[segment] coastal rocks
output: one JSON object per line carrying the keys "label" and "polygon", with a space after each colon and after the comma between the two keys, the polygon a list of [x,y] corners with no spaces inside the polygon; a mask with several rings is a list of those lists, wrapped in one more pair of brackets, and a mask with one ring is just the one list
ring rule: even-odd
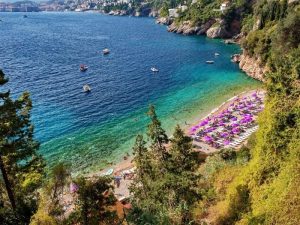
{"label": "coastal rocks", "polygon": [[174,22],[168,26],[168,31],[170,32],[174,32],[179,34],[190,35],[196,34],[199,31],[200,27],[195,27],[191,21],[184,21],[184,22],[178,25]]}
{"label": "coastal rocks", "polygon": [[127,15],[127,12],[124,10],[114,10],[116,11],[112,10],[108,13],[108,15],[119,16],[123,16]]}
{"label": "coastal rocks", "polygon": [[133,16],[138,17],[142,16],[141,15],[141,12],[137,11],[135,12],[134,12]]}
{"label": "coastal rocks", "polygon": [[241,31],[241,24],[240,20],[234,19],[235,20],[231,21],[231,23],[226,26],[227,28],[228,33],[229,31],[230,37],[232,37],[238,35]]}
{"label": "coastal rocks", "polygon": [[244,32],[243,34],[242,32],[232,37],[232,39],[235,43],[240,44],[242,39],[243,39],[245,35],[244,36]]}
{"label": "coastal rocks", "polygon": [[159,16],[159,12],[156,10],[151,10],[150,14],[149,12],[149,17],[158,17]]}
{"label": "coastal rocks", "polygon": [[169,25],[167,29],[169,33],[170,32],[176,32],[177,30],[177,26],[175,22],[173,22],[173,23]]}
{"label": "coastal rocks", "polygon": [[143,7],[139,9],[139,14],[140,12],[139,16],[144,17],[146,17],[150,15],[152,11],[151,7],[147,6],[149,7],[144,6],[146,7]]}
{"label": "coastal rocks", "polygon": [[207,37],[212,38],[227,38],[231,36],[226,30],[223,25],[219,24],[216,24],[216,22],[213,26],[208,29],[206,33],[207,35]]}
{"label": "coastal rocks", "polygon": [[216,21],[215,19],[210,19],[210,20],[200,26],[199,31],[198,30],[197,35],[205,35],[207,31]]}
{"label": "coastal rocks", "polygon": [[156,23],[159,24],[165,25],[169,25],[173,22],[172,19],[171,19],[168,17],[160,17],[156,19]]}
{"label": "coastal rocks", "polygon": [[241,55],[239,54],[235,54],[231,56],[231,61],[235,63],[239,63],[241,58]]}
{"label": "coastal rocks", "polygon": [[232,39],[228,39],[223,41],[225,42],[223,43],[228,44],[235,44],[236,42]]}
{"label": "coastal rocks", "polygon": [[251,57],[245,53],[243,53],[239,58],[240,63],[239,64],[240,69],[244,71],[248,75],[253,78],[264,82],[264,74],[268,71],[267,67],[262,65],[260,60],[255,58]]}

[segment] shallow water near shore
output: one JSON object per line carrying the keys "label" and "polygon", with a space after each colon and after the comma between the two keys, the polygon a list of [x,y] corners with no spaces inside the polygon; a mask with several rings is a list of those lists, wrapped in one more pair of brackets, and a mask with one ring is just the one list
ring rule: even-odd
{"label": "shallow water near shore", "polygon": [[[192,36],[188,37],[166,32],[166,27],[155,24],[155,20],[148,18],[118,17],[106,16],[94,13],[28,13],[26,20],[21,13],[0,13],[0,18],[4,21],[0,25],[0,48],[0,66],[10,78],[8,87],[15,96],[26,90],[32,94],[33,106],[32,119],[36,128],[36,137],[41,143],[40,151],[51,165],[59,161],[66,161],[72,164],[74,173],[88,173],[102,168],[110,163],[119,161],[126,152],[130,152],[136,134],[145,132],[148,121],[145,114],[150,103],[154,104],[164,127],[170,135],[177,123],[183,127],[204,115],[224,101],[238,93],[259,87],[260,83],[247,76],[239,70],[237,65],[230,62],[230,55],[241,51],[237,45],[225,45],[219,40],[211,40],[204,37]],[[90,67],[86,73],[79,72],[79,66],[82,62]],[[83,84],[89,84],[93,91],[88,94],[82,92]],[[107,46],[112,52],[104,57],[100,51]],[[149,69],[154,66],[160,69],[159,73],[153,74]],[[215,64],[206,64],[205,60],[214,60]],[[215,57],[214,52],[220,52],[220,56]]]}

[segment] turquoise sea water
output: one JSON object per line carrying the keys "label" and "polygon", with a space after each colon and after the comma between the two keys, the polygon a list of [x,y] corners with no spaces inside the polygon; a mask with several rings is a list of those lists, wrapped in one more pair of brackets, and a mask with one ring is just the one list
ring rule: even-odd
{"label": "turquoise sea water", "polygon": [[[144,132],[148,121],[145,114],[150,103],[154,104],[165,129],[170,133],[177,123],[184,128],[190,123],[204,115],[225,100],[242,91],[257,88],[260,84],[247,76],[239,70],[237,65],[230,62],[230,55],[240,51],[239,46],[222,44],[220,40],[211,40],[204,37],[192,36],[184,36],[166,32],[166,27],[155,24],[154,20],[149,18],[115,17],[92,13],[30,13],[26,19],[19,13],[1,13],[0,17],[3,21],[0,25],[0,66],[10,78],[9,88],[15,96],[28,89],[32,95],[34,108],[32,114],[36,130],[36,137],[41,143],[40,151],[51,165],[59,161],[67,161],[72,164],[74,172],[84,173],[96,170],[121,159],[126,152],[130,152],[136,134]],[[90,67],[86,73],[79,73],[79,66],[82,62]],[[87,83],[91,86],[92,92],[88,94],[82,92],[82,86]],[[111,54],[104,56],[98,52],[107,47],[111,50]],[[161,71],[156,74],[151,73],[150,69],[153,65]],[[214,60],[215,64],[209,65],[204,62],[208,60]],[[215,52],[221,53],[218,57],[214,56]]]}

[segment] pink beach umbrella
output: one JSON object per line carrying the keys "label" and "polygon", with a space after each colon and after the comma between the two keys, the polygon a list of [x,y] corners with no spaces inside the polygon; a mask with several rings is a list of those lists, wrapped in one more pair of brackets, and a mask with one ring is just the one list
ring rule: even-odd
{"label": "pink beach umbrella", "polygon": [[251,118],[247,118],[246,121],[248,122],[252,122],[253,120],[253,118],[249,117]]}
{"label": "pink beach umbrella", "polygon": [[225,145],[229,145],[230,143],[230,141],[228,140],[224,140],[223,144]]}
{"label": "pink beach umbrella", "polygon": [[199,125],[202,126],[204,126],[209,123],[208,122],[207,120],[203,120]]}
{"label": "pink beach umbrella", "polygon": [[223,118],[224,115],[222,114],[220,114],[216,117],[219,118]]}
{"label": "pink beach umbrella", "polygon": [[220,134],[222,138],[223,137],[228,137],[229,134],[225,132]]}
{"label": "pink beach umbrella", "polygon": [[203,140],[206,142],[211,142],[212,140],[213,139],[209,136],[208,135],[204,136]]}
{"label": "pink beach umbrella", "polygon": [[76,184],[72,182],[70,185],[70,192],[73,193],[77,192],[79,189],[79,188]]}
{"label": "pink beach umbrella", "polygon": [[232,132],[236,134],[240,132],[240,129],[237,127],[236,127],[232,129]]}

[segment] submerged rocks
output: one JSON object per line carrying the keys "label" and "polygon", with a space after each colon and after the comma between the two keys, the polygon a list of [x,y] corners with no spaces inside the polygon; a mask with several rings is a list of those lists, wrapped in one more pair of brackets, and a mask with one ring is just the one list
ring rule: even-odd
{"label": "submerged rocks", "polygon": [[241,55],[239,54],[235,54],[231,56],[231,61],[235,63],[239,63],[240,61]]}
{"label": "submerged rocks", "polygon": [[223,43],[228,44],[235,44],[236,42],[232,39],[228,39],[223,41],[225,42]]}

